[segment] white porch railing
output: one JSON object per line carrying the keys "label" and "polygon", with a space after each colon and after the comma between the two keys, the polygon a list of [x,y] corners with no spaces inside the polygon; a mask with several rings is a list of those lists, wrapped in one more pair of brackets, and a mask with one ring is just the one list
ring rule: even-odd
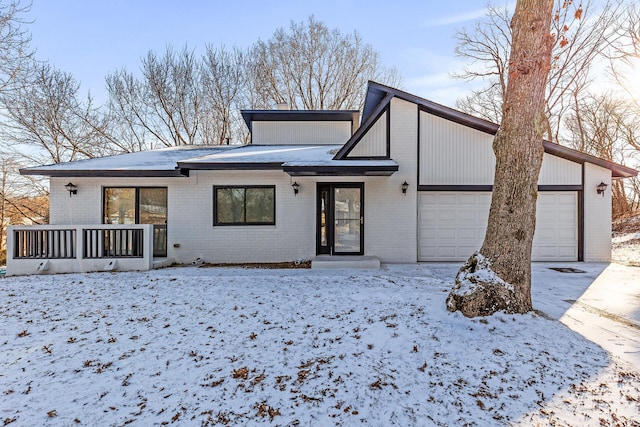
{"label": "white porch railing", "polygon": [[153,266],[153,254],[154,226],[149,224],[138,224],[134,225],[73,225],[9,226],[7,233],[7,275],[23,275],[45,273],[62,273],[117,270],[150,270]]}

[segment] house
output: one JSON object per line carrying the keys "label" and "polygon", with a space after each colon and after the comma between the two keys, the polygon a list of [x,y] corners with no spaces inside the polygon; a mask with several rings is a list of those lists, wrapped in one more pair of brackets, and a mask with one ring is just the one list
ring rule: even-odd
{"label": "house", "polygon": [[[371,256],[383,262],[462,261],[481,246],[488,216],[495,160],[491,142],[499,126],[391,87],[370,81],[361,120],[358,111],[242,111],[242,115],[251,132],[251,144],[240,146],[186,146],[22,169],[21,174],[50,176],[50,226],[12,228],[9,232],[8,274],[26,274],[38,271],[50,272],[153,268],[154,259],[185,264],[195,262],[226,263],[307,260],[326,255],[337,261],[341,255]],[[636,170],[545,141],[545,152],[540,177],[533,259],[537,261],[610,261],[611,251],[611,180],[638,175]]]}

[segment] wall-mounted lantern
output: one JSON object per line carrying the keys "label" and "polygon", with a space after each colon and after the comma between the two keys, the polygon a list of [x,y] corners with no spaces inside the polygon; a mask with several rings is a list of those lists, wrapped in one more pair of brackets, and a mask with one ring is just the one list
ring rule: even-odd
{"label": "wall-mounted lantern", "polygon": [[409,185],[405,180],[401,186],[401,188],[403,195],[406,195]]}
{"label": "wall-mounted lantern", "polygon": [[298,195],[300,185],[296,182],[295,181],[292,185],[293,190],[295,195],[297,196],[297,193]]}
{"label": "wall-mounted lantern", "polygon": [[69,183],[65,185],[66,190],[69,191],[70,197],[73,195],[77,194],[77,186],[70,182]]}
{"label": "wall-mounted lantern", "polygon": [[604,197],[604,193],[607,187],[607,184],[603,182],[602,182],[598,185],[597,186],[597,194],[602,194],[603,198]]}

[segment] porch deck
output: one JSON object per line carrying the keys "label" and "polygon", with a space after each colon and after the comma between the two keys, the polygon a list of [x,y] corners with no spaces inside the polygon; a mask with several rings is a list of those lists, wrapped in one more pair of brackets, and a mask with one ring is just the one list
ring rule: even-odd
{"label": "porch deck", "polygon": [[53,225],[9,226],[7,234],[7,275],[50,274],[101,271],[123,271],[148,270],[173,263],[173,260],[166,258],[153,258],[154,248],[154,226],[149,224],[121,225],[90,224],[86,225]]}

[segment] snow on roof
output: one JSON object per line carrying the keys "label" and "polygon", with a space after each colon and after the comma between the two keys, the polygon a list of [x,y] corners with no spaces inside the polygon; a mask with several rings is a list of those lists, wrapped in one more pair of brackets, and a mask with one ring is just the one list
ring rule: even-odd
{"label": "snow on roof", "polygon": [[174,176],[183,175],[188,169],[241,169],[248,170],[252,169],[277,168],[288,166],[299,168],[328,166],[333,167],[380,167],[397,168],[397,163],[392,160],[332,160],[341,145],[276,145],[262,146],[258,145],[224,146],[183,146],[76,161],[22,169],[20,173],[28,175],[63,176]]}
{"label": "snow on roof", "polygon": [[212,153],[184,160],[179,163],[184,164],[236,163],[276,163],[299,162],[322,161],[331,160],[335,154],[343,145],[245,145],[243,146],[237,146],[230,150]]}
{"label": "snow on roof", "polygon": [[[178,162],[186,158],[202,156],[214,152],[224,151],[234,148],[231,146],[180,146],[153,150],[130,153],[91,159],[87,159],[57,164],[53,164],[28,168],[22,170],[23,173],[30,174],[41,174],[34,172],[77,171],[112,171],[167,170],[175,170]],[[42,175],[48,175],[48,173],[42,173]]]}

